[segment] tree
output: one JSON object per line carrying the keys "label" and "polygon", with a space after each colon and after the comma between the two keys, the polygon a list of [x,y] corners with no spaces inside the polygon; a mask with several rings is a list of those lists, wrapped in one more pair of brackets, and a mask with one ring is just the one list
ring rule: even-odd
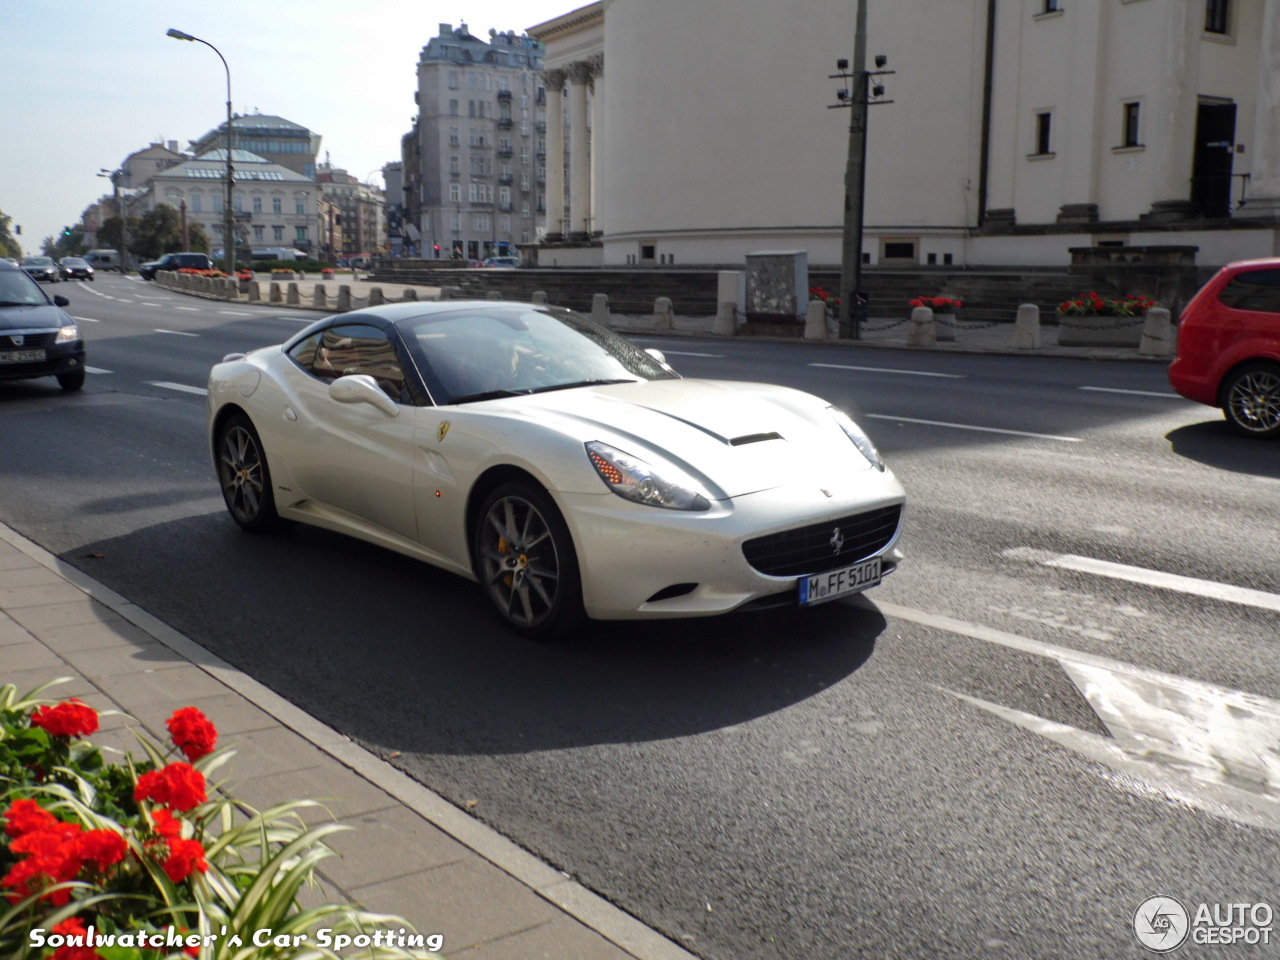
{"label": "tree", "polygon": [[22,248],[11,233],[10,226],[12,218],[0,211],[0,257],[8,257],[16,259],[21,259],[23,255]]}
{"label": "tree", "polygon": [[199,224],[188,224],[189,248],[184,248],[180,216],[177,210],[166,204],[161,204],[141,217],[130,229],[131,251],[145,259],[155,259],[164,254],[189,249],[194,252],[207,252],[209,248],[207,235]]}
{"label": "tree", "polygon": [[[108,248],[117,250],[121,249],[121,219],[117,216],[112,216],[105,220],[98,232],[98,240],[101,245]],[[137,218],[128,218],[127,227],[131,242],[135,236],[138,223]]]}
{"label": "tree", "polygon": [[82,224],[77,224],[72,226],[64,227],[63,231],[56,237],[46,237],[42,244],[42,251],[44,255],[59,259],[70,256],[81,256],[88,248],[85,239],[85,230]]}

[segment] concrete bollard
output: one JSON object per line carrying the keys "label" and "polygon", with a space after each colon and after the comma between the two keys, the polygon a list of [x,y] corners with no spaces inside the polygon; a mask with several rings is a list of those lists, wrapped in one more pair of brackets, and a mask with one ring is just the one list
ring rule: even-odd
{"label": "concrete bollard", "polygon": [[604,293],[597,293],[592,295],[591,318],[606,327],[611,326],[611,312],[608,295]]}
{"label": "concrete bollard", "polygon": [[351,310],[351,289],[350,285],[340,285],[338,291],[337,302],[336,309],[340,312],[346,312]]}
{"label": "concrete bollard", "polygon": [[1017,349],[1033,349],[1041,347],[1041,340],[1039,309],[1036,304],[1025,303],[1018,306],[1013,336],[1013,347]]}
{"label": "concrete bollard", "polygon": [[272,281],[269,286],[269,294],[268,301],[274,304],[283,302],[283,295],[281,286],[278,282]]}
{"label": "concrete bollard", "polygon": [[735,336],[737,332],[737,310],[736,303],[732,301],[719,301],[717,311],[711,333],[717,336]]}
{"label": "concrete bollard", "polygon": [[932,310],[927,307],[917,307],[912,310],[908,331],[907,340],[907,346],[934,346],[936,342],[936,325]]}
{"label": "concrete bollard", "polygon": [[824,340],[828,338],[827,315],[827,306],[824,300],[811,300],[808,304],[805,327],[803,336],[804,340]]}
{"label": "concrete bollard", "polygon": [[368,306],[374,306],[385,304],[385,298],[381,287],[372,287],[369,292],[368,299]]}
{"label": "concrete bollard", "polygon": [[487,291],[486,298],[488,300],[503,300],[502,295],[500,291],[495,290]]}
{"label": "concrete bollard", "polygon": [[250,281],[248,285],[247,295],[248,301],[255,302],[261,301],[261,289],[259,281]]}
{"label": "concrete bollard", "polygon": [[1139,347],[1139,355],[1156,357],[1171,356],[1176,353],[1176,330],[1172,322],[1170,310],[1160,307],[1154,307],[1148,310]]}
{"label": "concrete bollard", "polygon": [[290,305],[300,305],[301,301],[299,285],[297,282],[291,282],[287,285],[286,302]]}
{"label": "concrete bollard", "polygon": [[327,294],[326,289],[323,283],[314,284],[312,303],[312,307],[323,309],[327,307]]}
{"label": "concrete bollard", "polygon": [[402,301],[417,301],[418,299],[416,288],[410,287],[403,290]]}
{"label": "concrete bollard", "polygon": [[547,295],[545,291],[534,291],[532,294],[531,302],[536,305],[547,305]]}
{"label": "concrete bollard", "polygon": [[654,300],[654,328],[658,330],[674,330],[672,300],[666,297],[659,297]]}
{"label": "concrete bollard", "polygon": [[463,293],[461,286],[445,286],[441,288],[440,299],[445,300],[462,299]]}

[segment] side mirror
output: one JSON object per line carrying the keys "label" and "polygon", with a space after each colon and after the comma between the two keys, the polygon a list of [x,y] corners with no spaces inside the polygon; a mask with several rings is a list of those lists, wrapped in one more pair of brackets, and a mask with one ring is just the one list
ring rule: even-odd
{"label": "side mirror", "polygon": [[661,364],[665,366],[666,364],[665,355],[659,350],[655,348],[646,348],[644,352]]}
{"label": "side mirror", "polygon": [[331,383],[329,389],[329,396],[338,403],[351,404],[366,403],[374,406],[389,416],[398,416],[399,407],[378,385],[372,376],[364,374],[354,374],[341,377]]}
{"label": "side mirror", "polygon": [[70,305],[70,301],[67,297],[60,295],[54,295],[53,300],[54,304],[59,307],[65,307]]}

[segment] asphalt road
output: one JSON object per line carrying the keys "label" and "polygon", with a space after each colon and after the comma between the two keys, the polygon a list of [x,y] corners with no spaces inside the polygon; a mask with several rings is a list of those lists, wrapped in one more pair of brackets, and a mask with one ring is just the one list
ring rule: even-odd
{"label": "asphalt road", "polygon": [[[273,538],[244,535],[225,515],[208,458],[202,392],[209,366],[227,353],[279,341],[317,314],[188,299],[127,278],[58,286],[84,324],[93,372],[83,393],[64,397],[52,381],[0,384],[0,519],[28,535],[708,960],[784,957],[1145,957],[1132,929],[1143,900],[1162,893],[1189,903],[1280,901],[1280,447],[1232,437],[1217,412],[1173,397],[1161,365],[947,355],[825,345],[649,338],[685,376],[767,380],[810,390],[855,413],[909,491],[905,565],[866,598],[808,610],[659,624],[598,623],[570,642],[530,645],[497,628],[479,591],[456,578],[339,536],[303,527]],[[1179,956],[1223,956],[1246,948],[1186,945]]]}

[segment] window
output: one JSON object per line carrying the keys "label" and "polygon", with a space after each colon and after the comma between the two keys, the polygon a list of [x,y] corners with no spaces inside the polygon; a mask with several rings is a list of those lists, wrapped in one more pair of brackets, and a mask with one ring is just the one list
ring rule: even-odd
{"label": "window", "polygon": [[1036,113],[1036,128],[1035,155],[1047,155],[1051,153],[1051,114],[1047,112]]}
{"label": "window", "polygon": [[449,186],[449,200],[456,203],[461,201],[461,185],[457,183],[451,183]]}
{"label": "window", "polygon": [[259,214],[263,212],[262,198],[258,196],[252,197],[252,210],[254,214]]}
{"label": "window", "polygon": [[308,228],[305,226],[297,226],[295,229],[295,243],[301,246],[306,244],[308,239]]}
{"label": "window", "polygon": [[1280,270],[1272,269],[1263,269],[1240,273],[1231,279],[1219,294],[1219,300],[1229,308],[1280,314]]}
{"label": "window", "polygon": [[191,197],[191,211],[194,213],[199,213],[203,212],[203,196],[200,194],[193,194]]}
{"label": "window", "polygon": [[224,210],[223,196],[220,194],[215,194],[213,197],[212,207],[214,213],[222,213]]}
{"label": "window", "polygon": [[460,128],[456,127],[449,127],[449,145],[456,146],[460,144]]}
{"label": "window", "polygon": [[1140,105],[1136,101],[1123,104],[1123,116],[1122,147],[1134,147],[1140,145],[1139,130]]}
{"label": "window", "polygon": [[1043,0],[1042,11],[1044,13],[1060,12],[1062,8],[1059,0]]}
{"label": "window", "polygon": [[261,225],[254,225],[253,229],[254,239],[260,242],[264,237],[265,228]]}
{"label": "window", "polygon": [[284,237],[284,227],[278,225],[273,227],[273,238],[277,241],[283,241]]}
{"label": "window", "polygon": [[468,105],[469,110],[468,115],[470,117],[477,117],[477,106],[475,100],[469,100]]}
{"label": "window", "polygon": [[458,99],[449,99],[449,115],[454,116],[459,116],[458,105]]}
{"label": "window", "polygon": [[306,215],[306,197],[300,196],[295,198],[295,213],[298,215]]}
{"label": "window", "polygon": [[452,90],[457,90],[459,87],[459,72],[456,70],[450,70],[448,73],[448,88]]}
{"label": "window", "polygon": [[385,332],[371,326],[362,324],[345,324],[327,329],[320,335],[318,343],[314,343],[315,338],[308,338],[295,346],[290,355],[298,365],[320,379],[331,382],[344,375],[363,374],[371,376],[391,399],[404,403],[411,402],[411,396],[407,390],[405,374],[394,345]]}
{"label": "window", "polygon": [[491,219],[489,214],[478,214],[473,217],[473,230],[485,232],[490,231]]}
{"label": "window", "polygon": [[1223,35],[1229,33],[1229,26],[1230,0],[1206,0],[1206,7],[1204,31],[1208,33]]}
{"label": "window", "polygon": [[272,212],[276,214],[282,213],[282,198],[278,197],[274,197],[272,200]]}

